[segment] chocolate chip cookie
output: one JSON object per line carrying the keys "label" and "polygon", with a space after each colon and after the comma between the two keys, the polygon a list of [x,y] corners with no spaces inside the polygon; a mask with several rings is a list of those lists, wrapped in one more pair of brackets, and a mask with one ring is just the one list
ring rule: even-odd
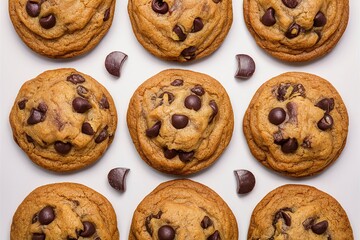
{"label": "chocolate chip cookie", "polygon": [[269,168],[287,176],[302,177],[317,174],[323,170],[337,159],[345,146],[348,130],[348,116],[346,108],[339,94],[330,82],[316,75],[300,72],[288,72],[275,77],[267,81],[257,90],[250,103],[243,119],[243,130],[251,152],[259,162]]}
{"label": "chocolate chip cookie", "polygon": [[344,240],[350,240],[354,239],[352,229],[346,213],[339,203],[331,196],[313,187],[305,185],[284,185],[268,193],[258,204],[253,211],[249,227],[247,240],[252,240],[259,239],[263,240],[274,239],[304,239],[311,240],[320,239],[329,240],[333,239]]}
{"label": "chocolate chip cookie", "polygon": [[216,240],[225,239],[238,239],[238,230],[236,218],[227,204],[218,194],[208,187],[199,183],[185,179],[180,180],[174,180],[162,183],[143,199],[135,210],[133,217],[128,240],[147,239],[171,240],[200,239]]}
{"label": "chocolate chip cookie", "polygon": [[115,0],[86,0],[82,1],[78,0],[64,0],[60,1],[48,0],[9,0],[9,12],[11,20],[16,31],[25,44],[34,51],[42,55],[52,58],[70,58],[88,52],[96,46],[108,31],[112,23],[115,7]]}
{"label": "chocolate chip cookie", "polygon": [[160,171],[173,174],[184,175],[197,172],[213,164],[220,156],[227,146],[232,136],[234,120],[231,102],[225,90],[217,80],[205,74],[182,69],[167,69],[150,78],[140,85],[133,95],[130,101],[127,114],[127,122],[129,131],[135,146],[141,157],[147,164]]}
{"label": "chocolate chip cookie", "polygon": [[119,232],[117,228],[117,221],[115,212],[110,202],[104,196],[90,188],[80,184],[74,183],[56,183],[38,187],[29,194],[18,207],[13,217],[10,238],[11,240],[28,239],[36,240],[53,239],[77,239],[108,240],[119,240]]}
{"label": "chocolate chip cookie", "polygon": [[117,112],[111,95],[101,84],[91,77],[74,69],[65,68],[46,71],[33,79],[24,83],[20,90],[10,113],[10,122],[13,132],[14,141],[20,146],[33,162],[49,170],[61,172],[76,170],[89,165],[99,159],[110,145],[113,139],[117,125]]}
{"label": "chocolate chip cookie", "polygon": [[196,1],[188,0],[128,0],[128,12],[134,33],[137,39],[144,48],[157,57],[167,60],[183,62],[201,58],[209,55],[219,48],[227,35],[232,23],[233,18],[232,11],[232,0],[200,0]]}
{"label": "chocolate chip cookie", "polygon": [[253,0],[243,0],[244,18],[247,27],[259,46],[276,58],[286,61],[294,62],[309,61],[324,55],[334,48],[343,34],[347,26],[349,15],[349,0],[319,0],[315,1],[311,0],[289,0],[275,1]]}

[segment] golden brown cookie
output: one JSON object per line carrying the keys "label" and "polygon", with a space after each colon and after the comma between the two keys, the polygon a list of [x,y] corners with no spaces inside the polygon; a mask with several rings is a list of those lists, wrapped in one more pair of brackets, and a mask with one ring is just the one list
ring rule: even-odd
{"label": "golden brown cookie", "polygon": [[110,202],[104,196],[90,188],[80,184],[74,183],[56,183],[38,187],[29,194],[18,207],[13,217],[10,238],[12,240],[26,239],[39,240],[49,239],[66,240],[74,239],[109,240],[119,240],[119,232],[117,228],[117,221],[115,212]]}
{"label": "golden brown cookie", "polygon": [[180,180],[174,180],[162,183],[143,199],[135,210],[133,217],[129,236],[129,240],[148,240],[152,239],[165,240],[170,240],[174,239],[178,240],[193,239],[223,240],[238,239],[238,228],[236,219],[230,208],[222,198],[210,188],[199,183],[185,179]]}
{"label": "golden brown cookie", "polygon": [[183,62],[201,58],[207,56],[219,48],[227,35],[232,23],[233,17],[231,0],[200,0],[196,1],[188,0],[128,0],[128,12],[134,33],[137,39],[144,48],[154,55],[162,59]]}
{"label": "golden brown cookie", "polygon": [[197,172],[209,166],[215,162],[226,148],[232,136],[234,122],[231,102],[225,90],[219,82],[210,76],[200,73],[187,70],[169,69],[159,73],[145,81],[134,93],[130,101],[127,114],[127,122],[129,131],[136,148],[143,160],[154,168],[162,172],[183,175]]}
{"label": "golden brown cookie", "polygon": [[350,240],[354,239],[352,229],[346,213],[340,204],[331,196],[313,187],[305,185],[293,185],[289,184],[277,188],[266,195],[257,205],[253,211],[249,227],[247,240],[254,240],[285,239],[328,240],[335,239],[338,240]]}
{"label": "golden brown cookie", "polygon": [[96,46],[108,31],[112,23],[115,7],[115,0],[63,0],[59,1],[51,0],[9,0],[9,12],[11,20],[16,31],[25,44],[34,51],[42,55],[52,58],[70,58],[88,52]]}
{"label": "golden brown cookie", "polygon": [[295,177],[302,177],[317,174],[323,170],[338,158],[345,145],[348,131],[348,116],[346,108],[339,94],[330,82],[318,76],[302,72],[288,72],[275,77],[266,82],[257,90],[250,103],[243,119],[243,130],[251,152],[257,160],[270,169],[285,175]]}
{"label": "golden brown cookie", "polygon": [[333,49],[343,34],[347,26],[349,15],[349,0],[288,0],[243,0],[244,18],[247,27],[259,46],[265,50],[271,55],[281,60],[293,62],[309,61],[324,55]]}
{"label": "golden brown cookie", "polygon": [[13,132],[14,139],[34,163],[49,170],[63,172],[80,169],[91,164],[100,158],[111,144],[117,127],[117,114],[114,102],[108,91],[98,82],[90,76],[69,68],[46,71],[35,78],[24,83],[17,96],[10,114],[10,122]]}

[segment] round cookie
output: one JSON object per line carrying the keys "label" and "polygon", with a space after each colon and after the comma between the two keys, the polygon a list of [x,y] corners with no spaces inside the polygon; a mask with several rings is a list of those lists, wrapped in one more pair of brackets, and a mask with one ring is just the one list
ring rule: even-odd
{"label": "round cookie", "polygon": [[339,203],[331,196],[313,187],[305,185],[288,184],[277,188],[266,195],[257,205],[253,211],[249,227],[247,239],[250,240],[260,239],[264,240],[273,239],[303,239],[312,240],[321,239],[328,240],[332,239],[343,240],[350,240],[354,239],[352,229],[346,213]]}
{"label": "round cookie", "polygon": [[315,1],[311,0],[273,0],[269,1],[261,0],[243,0],[244,19],[248,29],[259,46],[273,56],[284,61],[296,62],[309,61],[324,55],[333,49],[343,34],[347,26],[349,15],[349,0],[319,0]]}
{"label": "round cookie", "polygon": [[231,102],[225,90],[219,82],[210,76],[200,73],[187,70],[169,69],[161,72],[150,78],[140,85],[133,95],[130,101],[127,114],[127,121],[129,132],[137,150],[144,161],[155,169],[167,173],[182,175],[198,172],[214,163],[226,148],[232,136],[234,120]]}
{"label": "round cookie", "polygon": [[89,239],[96,240],[100,239],[105,240],[119,240],[119,232],[117,228],[117,221],[115,212],[110,202],[101,194],[83,185],[75,183],[56,183],[38,187],[29,194],[18,207],[13,217],[10,238],[11,240],[26,239],[38,240],[43,239]]}
{"label": "round cookie", "polygon": [[76,0],[64,0],[60,1],[44,0],[9,0],[9,12],[11,20],[16,31],[25,44],[34,51],[42,55],[52,58],[69,58],[86,53],[96,46],[108,31],[112,23],[115,7],[115,0],[86,0],[82,1]]}
{"label": "round cookie", "polygon": [[348,116],[346,108],[338,92],[327,80],[312,74],[300,72],[288,72],[275,77],[267,81],[257,90],[250,103],[243,119],[243,130],[251,152],[257,160],[270,169],[285,175],[293,177],[302,177],[317,174],[323,170],[338,158],[345,145],[348,131]]}
{"label": "round cookie", "polygon": [[14,139],[34,163],[49,170],[61,172],[76,170],[92,164],[102,156],[113,140],[117,125],[117,114],[114,102],[108,91],[98,82],[90,76],[69,68],[45,71],[35,78],[24,83],[19,92],[10,113],[10,122],[13,132]]}
{"label": "round cookie", "polygon": [[196,1],[188,0],[128,0],[128,12],[134,33],[137,39],[144,48],[152,54],[160,58],[167,60],[182,62],[198,59],[209,55],[219,48],[227,35],[232,23],[233,17],[231,0],[200,0]]}
{"label": "round cookie", "polygon": [[236,219],[230,208],[218,194],[208,187],[199,183],[185,179],[180,180],[174,180],[162,183],[143,199],[134,212],[128,240],[148,240],[153,239],[166,240],[175,239],[179,240],[192,239],[207,239],[211,240],[226,239],[238,239],[238,228]]}

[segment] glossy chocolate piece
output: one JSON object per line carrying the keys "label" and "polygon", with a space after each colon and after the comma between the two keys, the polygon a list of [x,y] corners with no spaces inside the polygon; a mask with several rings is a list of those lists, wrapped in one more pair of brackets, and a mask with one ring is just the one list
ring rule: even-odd
{"label": "glossy chocolate piece", "polygon": [[240,194],[244,194],[248,193],[252,191],[255,185],[256,181],[255,182],[255,177],[252,172],[251,172],[247,170],[242,169],[238,170],[234,170],[234,172],[237,182],[237,193]]}
{"label": "glossy chocolate piece", "polygon": [[290,138],[286,140],[284,141],[286,142],[282,143],[281,148],[282,152],[287,153],[292,153],[296,152],[296,151],[298,147],[298,143],[296,139],[294,138]]}
{"label": "glossy chocolate piece", "polygon": [[76,85],[81,83],[85,82],[85,78],[79,74],[70,74],[72,75],[68,76],[66,80]]}
{"label": "glossy chocolate piece", "polygon": [[88,110],[92,108],[92,107],[89,101],[85,99],[80,97],[76,97],[72,102],[73,109],[78,113],[84,113],[88,111]]}
{"label": "glossy chocolate piece", "polygon": [[192,110],[198,111],[201,107],[201,99],[196,95],[190,95],[186,97],[184,103],[185,107],[189,109],[194,109]]}
{"label": "glossy chocolate piece", "polygon": [[162,0],[152,0],[152,4],[151,4],[153,11],[160,14],[164,14],[168,12],[169,8],[167,3]]}
{"label": "glossy chocolate piece", "polygon": [[82,221],[84,229],[82,231],[81,230],[79,235],[82,237],[91,237],[96,231],[95,227],[93,223],[88,221],[84,221],[83,223]]}
{"label": "glossy chocolate piece", "polygon": [[161,121],[157,121],[151,128],[146,129],[146,133],[145,131],[147,137],[152,138],[156,137],[160,134],[159,133],[161,126]]}
{"label": "glossy chocolate piece", "polygon": [[180,114],[174,114],[173,116],[172,114],[171,121],[172,125],[177,129],[182,129],[186,127],[189,121],[189,118],[187,116]]}
{"label": "glossy chocolate piece", "polygon": [[34,1],[27,1],[26,6],[26,10],[27,14],[31,17],[35,17],[39,16],[41,10],[41,6],[40,3],[38,3]]}
{"label": "glossy chocolate piece", "polygon": [[60,142],[62,141],[57,141],[54,143],[54,147],[57,152],[61,154],[65,154],[69,153],[72,148],[72,144],[67,142],[68,143]]}
{"label": "glossy chocolate piece", "polygon": [[271,110],[268,115],[268,119],[270,122],[271,123],[275,125],[279,125],[285,121],[286,117],[286,113],[284,109],[280,107],[276,107]]}
{"label": "glossy chocolate piece", "polygon": [[123,64],[128,57],[125,53],[118,51],[114,51],[107,55],[107,56],[105,60],[105,67],[108,72],[112,75],[118,77],[120,77],[121,73],[121,69]]}
{"label": "glossy chocolate piece", "polygon": [[334,123],[334,121],[332,117],[327,113],[325,113],[323,117],[317,124],[318,128],[324,131],[325,131],[332,128],[332,127]]}
{"label": "glossy chocolate piece", "polygon": [[165,225],[161,227],[160,227],[158,231],[158,234],[159,240],[171,240],[175,239],[175,230],[169,225]]}
{"label": "glossy chocolate piece", "polygon": [[247,79],[251,77],[255,71],[255,63],[253,59],[249,55],[243,54],[237,54],[236,57],[236,61],[237,59],[238,67],[235,76],[235,78],[243,79]]}
{"label": "glossy chocolate piece", "polygon": [[327,22],[327,20],[324,14],[320,11],[315,15],[313,26],[316,27],[323,27]]}
{"label": "glossy chocolate piece", "polygon": [[119,168],[114,168],[110,170],[107,177],[108,177],[108,181],[111,186],[115,189],[121,192],[125,192],[126,188],[126,176],[130,170],[131,169],[118,167]]}
{"label": "glossy chocolate piece", "polygon": [[87,135],[94,135],[95,133],[90,123],[86,122],[85,121],[82,125],[81,132]]}
{"label": "glossy chocolate piece", "polygon": [[54,15],[55,14],[50,14],[50,15],[40,18],[39,22],[41,26],[45,29],[49,29],[55,26],[56,24],[56,19]]}
{"label": "glossy chocolate piece", "polygon": [[276,23],[275,14],[275,10],[271,7],[269,8],[265,11],[265,12],[263,16],[262,16],[260,21],[266,26],[272,26]]}
{"label": "glossy chocolate piece", "polygon": [[50,206],[45,206],[38,214],[38,221],[39,221],[41,225],[47,225],[51,223],[55,218],[55,216],[54,209]]}

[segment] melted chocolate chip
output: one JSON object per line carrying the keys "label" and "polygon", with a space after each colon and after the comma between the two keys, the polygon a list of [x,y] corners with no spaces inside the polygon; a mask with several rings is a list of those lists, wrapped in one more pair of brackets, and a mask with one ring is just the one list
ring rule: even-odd
{"label": "melted chocolate chip", "polygon": [[195,93],[196,95],[201,96],[205,94],[205,92],[204,88],[200,85],[197,85],[191,89],[191,92]]}
{"label": "melted chocolate chip", "polygon": [[271,123],[275,125],[278,125],[284,122],[286,118],[286,113],[284,109],[280,107],[276,107],[271,110],[268,115],[268,119],[270,122]]}
{"label": "melted chocolate chip", "polygon": [[21,110],[25,109],[27,101],[29,100],[25,99],[24,99],[20,101],[19,100],[18,105],[19,109]]}
{"label": "melted chocolate chip", "polygon": [[110,16],[110,8],[109,8],[105,10],[103,20],[104,22],[108,20],[109,20]]}
{"label": "melted chocolate chip", "polygon": [[77,84],[85,82],[85,78],[79,74],[72,74],[67,77],[67,81],[68,81],[76,85]]}
{"label": "melted chocolate chip", "polygon": [[248,55],[244,54],[237,54],[236,57],[236,61],[237,59],[238,67],[235,76],[235,78],[243,79],[247,79],[251,77],[255,71],[255,63],[253,59]]}
{"label": "melted chocolate chip", "polygon": [[108,126],[105,126],[103,129],[95,139],[95,143],[99,144],[100,143],[104,141],[104,140],[108,138],[109,134],[108,133]]}
{"label": "melted chocolate chip", "polygon": [[315,15],[315,16],[313,24],[314,27],[322,27],[326,24],[327,20],[324,14],[320,11]]}
{"label": "melted chocolate chip", "polygon": [[293,123],[297,123],[297,104],[294,102],[288,102],[286,105],[286,106],[288,113],[289,117],[288,122]]}
{"label": "melted chocolate chip", "polygon": [[280,130],[278,131],[273,134],[274,142],[274,143],[278,145],[282,145],[286,140],[284,139],[281,131]]}
{"label": "melted chocolate chip", "polygon": [[161,227],[160,227],[158,231],[158,234],[159,240],[171,240],[175,239],[175,230],[169,225],[165,225]]}
{"label": "melted chocolate chip", "polygon": [[325,221],[322,221],[311,226],[311,230],[316,234],[320,235],[324,233],[325,233],[326,229],[327,231],[328,225],[328,221],[324,220]]}
{"label": "melted chocolate chip", "polygon": [[267,9],[264,14],[261,18],[260,21],[266,26],[272,26],[276,23],[275,14],[275,10],[271,7]]}
{"label": "melted chocolate chip", "polygon": [[286,97],[288,88],[290,87],[290,84],[285,84],[281,83],[277,89],[276,94],[275,92],[278,101],[284,101]]}
{"label": "melted chocolate chip", "polygon": [[164,152],[164,157],[168,159],[171,159],[178,155],[178,151],[174,149],[170,149],[166,148],[162,151]]}
{"label": "melted chocolate chip", "polygon": [[92,107],[89,101],[85,99],[80,97],[76,97],[72,102],[73,109],[78,113],[84,113],[90,109],[92,108]]}
{"label": "melted chocolate chip", "polygon": [[169,8],[167,3],[162,0],[152,0],[152,4],[151,4],[153,11],[160,14],[164,14],[168,12]]}
{"label": "melted chocolate chip", "polygon": [[334,100],[333,98],[325,98],[321,100],[315,105],[315,106],[320,108],[324,110],[327,113],[331,112],[334,108],[335,105]]}
{"label": "melted chocolate chip", "polygon": [[185,34],[180,26],[176,25],[175,27],[174,25],[173,32],[178,36],[178,40],[180,41],[184,41],[186,39],[187,35]]}
{"label": "melted chocolate chip", "polygon": [[182,162],[187,163],[191,161],[195,153],[193,152],[195,151],[187,152],[179,151],[178,154],[179,158]]}
{"label": "melted chocolate chip", "polygon": [[194,109],[192,110],[198,111],[201,107],[201,100],[198,96],[194,95],[190,95],[186,97],[184,103],[185,107],[189,109]]}
{"label": "melted chocolate chip", "polygon": [[326,113],[325,113],[323,117],[317,124],[318,128],[324,131],[328,129],[332,128],[334,122],[332,116]]}
{"label": "melted chocolate chip", "polygon": [[36,17],[40,14],[41,8],[41,7],[40,3],[39,3],[32,1],[27,1],[26,6],[26,10],[27,14],[31,17]]}
{"label": "melted chocolate chip", "polygon": [[171,85],[174,86],[182,86],[183,84],[183,80],[179,79],[175,79],[172,83],[171,81]]}
{"label": "melted chocolate chip", "polygon": [[209,103],[209,105],[212,109],[213,113],[211,115],[209,119],[209,123],[211,123],[216,115],[218,114],[218,107],[215,101],[213,100],[212,99]]}
{"label": "melted chocolate chip", "polygon": [[30,115],[28,119],[27,120],[27,124],[32,125],[39,123],[44,121],[46,117],[46,114],[43,112],[37,109],[33,108],[30,113]]}
{"label": "melted chocolate chip", "polygon": [[121,192],[124,192],[126,189],[126,176],[130,170],[131,169],[118,167],[118,168],[111,169],[108,174],[108,181],[111,186],[115,189]]}
{"label": "melted chocolate chip", "polygon": [[252,191],[255,185],[255,177],[252,172],[249,172],[251,171],[240,169],[242,170],[235,170],[234,173],[236,177],[237,183],[237,193],[240,194],[244,194],[248,193]]}
{"label": "melted chocolate chip", "polygon": [[309,219],[308,217],[305,221],[304,220],[302,224],[305,230],[307,230],[311,229],[311,228],[313,225],[315,221],[315,218],[311,217]]}
{"label": "melted chocolate chip", "polygon": [[297,37],[299,34],[301,29],[300,25],[299,25],[294,22],[294,23],[291,24],[285,34],[286,37],[290,39]]}
{"label": "melted chocolate chip", "polygon": [[105,60],[105,67],[108,72],[112,75],[118,77],[120,77],[121,73],[121,69],[123,64],[126,60],[128,57],[126,54],[120,51],[114,51],[107,55],[107,56]]}
{"label": "melted chocolate chip", "polygon": [[198,49],[194,46],[189,46],[191,47],[186,48],[181,52],[181,56],[182,56],[187,60],[191,60],[195,59],[196,55],[196,50]]}
{"label": "melted chocolate chip", "polygon": [[60,141],[56,141],[54,144],[54,147],[57,152],[61,154],[65,154],[69,153],[72,148],[72,144],[68,142],[66,143]]}
{"label": "melted chocolate chip", "polygon": [[32,238],[30,239],[35,240],[45,240],[46,239],[46,235],[43,233],[33,233],[32,236]]}
{"label": "melted chocolate chip", "polygon": [[181,129],[186,127],[188,125],[189,119],[187,116],[180,114],[174,114],[173,116],[172,114],[171,121],[172,125],[177,129]]}
{"label": "melted chocolate chip", "polygon": [[150,138],[153,138],[158,136],[159,134],[159,133],[161,126],[161,121],[157,121],[152,127],[146,130],[146,136]]}
{"label": "melted chocolate chip", "polygon": [[200,224],[203,229],[207,229],[209,227],[213,225],[213,223],[211,219],[207,216],[205,216],[201,222]]}
{"label": "melted chocolate chip", "polygon": [[77,93],[81,96],[85,98],[89,97],[88,96],[88,92],[89,93],[88,89],[81,85],[80,85],[76,87]]}
{"label": "melted chocolate chip", "polygon": [[161,218],[162,212],[163,211],[159,211],[156,215],[152,214],[146,217],[145,222],[145,226],[148,233],[152,236],[153,232],[151,226],[150,228],[150,223],[152,218],[159,219]]}
{"label": "melted chocolate chip", "polygon": [[221,240],[220,234],[218,230],[216,230],[213,234],[208,237],[207,240]]}
{"label": "melted chocolate chip", "polygon": [[54,15],[55,14],[50,14],[50,15],[40,18],[39,22],[41,26],[45,29],[49,29],[55,26],[56,24],[56,19]]}
{"label": "melted chocolate chip", "polygon": [[283,3],[286,7],[290,8],[294,8],[299,4],[298,0],[282,0]]}
{"label": "melted chocolate chip", "polygon": [[194,33],[199,31],[203,29],[204,25],[201,19],[202,18],[197,18],[199,17],[195,18],[193,22],[193,26],[191,32]]}
{"label": "melted chocolate chip", "polygon": [[311,141],[309,137],[305,137],[302,144],[300,145],[304,148],[311,148]]}
{"label": "melted chocolate chip", "polygon": [[290,214],[289,216],[286,212],[288,211],[291,212],[293,211],[289,208],[285,208],[281,209],[277,212],[275,214],[272,225],[275,226],[277,222],[281,219],[283,219],[285,225],[287,226],[291,226],[291,219]]}
{"label": "melted chocolate chip", "polygon": [[[170,104],[174,101],[175,97],[174,94],[173,94],[170,92],[164,91],[166,92],[164,92],[159,95],[159,99],[160,98],[164,98],[166,94],[167,97],[167,103]],[[160,105],[162,105],[164,100],[165,99],[163,99],[160,101]]]}
{"label": "melted chocolate chip", "polygon": [[100,100],[99,105],[101,109],[109,109],[110,107],[109,103],[105,95],[104,94]]}
{"label": "melted chocolate chip", "polygon": [[32,224],[36,223],[38,220],[38,213],[36,213],[35,215],[34,213],[32,220]]}
{"label": "melted chocolate chip", "polygon": [[282,152],[287,153],[293,153],[297,150],[298,146],[298,142],[297,142],[296,138],[290,138],[286,140],[284,141],[286,142],[282,143],[281,148]]}
{"label": "melted chocolate chip", "polygon": [[291,93],[290,94],[289,98],[294,98],[292,97],[300,96],[305,97],[305,89],[303,85],[301,84],[295,84],[294,86],[293,84],[293,89]]}
{"label": "melted chocolate chip", "polygon": [[79,235],[82,237],[90,237],[94,234],[96,230],[94,225],[93,223],[88,221],[83,221],[85,222],[82,222],[84,229],[81,231],[80,231]]}
{"label": "melted chocolate chip", "polygon": [[26,138],[29,143],[33,143],[34,141],[32,137],[26,134]]}
{"label": "melted chocolate chip", "polygon": [[90,123],[86,122],[85,121],[82,125],[81,132],[87,135],[94,135],[95,133]]}
{"label": "melted chocolate chip", "polygon": [[45,206],[38,214],[38,219],[40,223],[40,224],[44,225],[48,225],[49,224],[55,219],[55,215],[54,210],[51,206]]}

